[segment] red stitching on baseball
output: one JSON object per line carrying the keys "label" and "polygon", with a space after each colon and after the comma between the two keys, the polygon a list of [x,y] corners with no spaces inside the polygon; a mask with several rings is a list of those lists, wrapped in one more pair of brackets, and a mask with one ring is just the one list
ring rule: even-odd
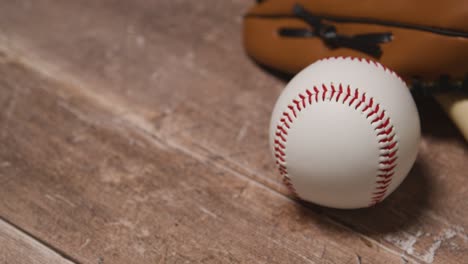
{"label": "red stitching on baseball", "polygon": [[293,112],[293,115],[296,119],[297,117],[297,116],[293,106],[289,105],[288,104],[288,108]]}
{"label": "red stitching on baseball", "polygon": [[381,184],[386,184],[392,181],[390,180],[392,179],[387,179],[385,180],[381,180],[376,182],[376,183]]}
{"label": "red stitching on baseball", "polygon": [[323,84],[322,83],[322,88],[323,92],[322,97],[322,101],[325,101],[327,90],[326,86]]}
{"label": "red stitching on baseball", "polygon": [[290,127],[287,121],[285,120],[287,119],[281,118],[280,120],[282,123],[283,124],[289,129]]}
{"label": "red stitching on baseball", "polygon": [[395,162],[397,158],[396,157],[390,160],[385,160],[380,162],[380,164],[387,165],[391,165]]}
{"label": "red stitching on baseball", "polygon": [[300,113],[301,109],[300,104],[300,101],[297,100],[293,100],[293,102],[296,106],[297,109]]}
{"label": "red stitching on baseball", "polygon": [[381,174],[377,175],[377,177],[382,178],[388,179],[392,177],[394,173],[392,172],[393,173]]}
{"label": "red stitching on baseball", "polygon": [[383,120],[383,119],[385,116],[385,111],[382,111],[381,114],[375,117],[374,120],[371,121],[371,124],[375,123],[375,122]]}
{"label": "red stitching on baseball", "polygon": [[306,91],[308,99],[309,104],[312,104],[312,95],[313,95],[307,88]]}
{"label": "red stitching on baseball", "polygon": [[[387,168],[383,168],[377,169],[380,171],[385,173],[389,173],[393,171],[393,170],[396,166],[396,164]],[[382,164],[381,162],[380,164]]]}
{"label": "red stitching on baseball", "polygon": [[281,156],[285,156],[285,154],[280,148],[276,147],[275,148],[275,152],[279,153]]}
{"label": "red stitching on baseball", "polygon": [[306,106],[305,99],[306,97],[304,95],[300,94],[299,96],[301,100],[303,108],[307,107]]}
{"label": "red stitching on baseball", "polygon": [[379,143],[384,143],[388,142],[393,141],[393,140],[395,136],[396,135],[391,135],[393,136],[382,138],[384,139],[379,140]]}
{"label": "red stitching on baseball", "polygon": [[[359,89],[353,89],[348,85],[345,90],[340,82],[337,89],[332,83],[329,87],[323,83],[319,89],[316,85],[311,90],[307,89],[303,93],[299,93],[297,97],[293,99],[291,104],[287,106],[288,110],[284,111],[276,128],[274,143],[274,151],[279,172],[282,175],[284,184],[289,188],[291,192],[297,195],[296,191],[287,172],[286,157],[286,148],[288,131],[298,117],[300,112],[315,102],[324,101],[331,101],[334,97],[336,102],[339,102],[341,95],[344,95],[343,103],[364,114],[374,128],[380,147],[380,158],[378,172],[376,175],[376,180],[374,190],[370,195],[370,206],[380,202],[384,198],[391,183],[394,170],[397,165],[397,142],[394,132],[394,128],[389,117],[386,116],[386,112],[380,108],[380,104],[374,104],[374,97],[367,97],[365,93],[360,94]],[[347,103],[348,98],[352,99]],[[327,98],[327,93],[331,96]],[[363,105],[362,109],[358,108]],[[369,63],[371,61],[365,60]]]}
{"label": "red stitching on baseball", "polygon": [[329,57],[318,60],[318,61],[337,60],[349,60],[353,61],[356,60],[360,62],[364,62],[368,64],[376,67],[379,68],[381,67],[384,71],[389,73],[393,75],[399,79],[400,81],[406,85],[406,82],[395,72],[389,68],[384,65],[383,65],[377,61],[371,59],[358,57],[353,57],[349,56],[343,57],[344,56],[340,56],[336,57]]}
{"label": "red stitching on baseball", "polygon": [[276,139],[274,140],[274,144],[278,146],[283,149],[286,147],[282,144]]}
{"label": "red stitching on baseball", "polygon": [[359,101],[355,108],[356,111],[359,107],[360,107],[362,103],[366,101],[366,99],[365,94],[367,93],[363,93],[361,100]]}
{"label": "red stitching on baseball", "polygon": [[359,97],[358,92],[356,89],[353,97],[349,103],[348,107],[349,106],[351,106],[354,102],[357,98],[358,100],[358,95]]}
{"label": "red stitching on baseball", "polygon": [[277,154],[274,156],[282,162],[285,162],[284,158],[279,154]]}
{"label": "red stitching on baseball", "polygon": [[331,94],[331,98],[333,98],[334,94],[335,96],[336,90],[333,84],[331,84],[331,88],[332,92]]}
{"label": "red stitching on baseball", "polygon": [[388,125],[390,121],[388,117],[382,124],[377,127],[377,129],[379,129],[386,128]]}
{"label": "red stitching on baseball", "polygon": [[348,85],[346,92],[346,95],[343,101],[344,104],[348,98],[349,98],[351,94],[350,90],[350,86]]}
{"label": "red stitching on baseball", "polygon": [[378,105],[377,103],[376,105],[372,111],[367,115],[367,119],[368,118],[373,115],[377,113],[379,111],[380,107],[379,103]]}
{"label": "red stitching on baseball", "polygon": [[375,188],[378,190],[386,190],[387,188],[390,184],[391,183],[388,183],[384,185],[380,185]]}
{"label": "red stitching on baseball", "polygon": [[280,138],[283,142],[286,142],[286,140],[281,133],[277,132],[276,133],[275,135]]}
{"label": "red stitching on baseball", "polygon": [[396,149],[395,151],[383,154],[381,154],[381,156],[391,158],[396,155]]}
{"label": "red stitching on baseball", "polygon": [[382,135],[386,134],[384,135],[388,135],[393,131],[393,127],[388,128],[390,129],[384,130],[382,131],[377,134],[378,136]]}
{"label": "red stitching on baseball", "polygon": [[289,114],[290,113],[284,112],[283,112],[283,116],[287,117],[290,123],[291,121],[292,123],[292,119]]}
{"label": "red stitching on baseball", "polygon": [[394,142],[381,148],[382,149],[391,150],[395,147],[396,143],[397,142]]}
{"label": "red stitching on baseball", "polygon": [[318,102],[318,97],[319,91],[317,87],[315,85],[313,88],[316,94],[315,95],[315,101]]}
{"label": "red stitching on baseball", "polygon": [[343,92],[343,88],[341,83],[340,82],[338,94],[336,100],[336,102],[338,102],[340,97]]}
{"label": "red stitching on baseball", "polygon": [[386,191],[387,190],[381,190],[376,192],[372,193],[375,195],[384,195]]}
{"label": "red stitching on baseball", "polygon": [[288,134],[286,129],[284,128],[280,125],[278,125],[277,128],[279,131],[285,135],[287,135]]}

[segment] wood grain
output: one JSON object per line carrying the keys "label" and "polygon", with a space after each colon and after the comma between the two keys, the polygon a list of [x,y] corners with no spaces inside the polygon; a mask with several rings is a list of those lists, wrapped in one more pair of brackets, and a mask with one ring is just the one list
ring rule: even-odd
{"label": "wood grain", "polygon": [[4,198],[0,202],[2,216],[27,232],[66,253],[69,258],[81,263],[183,263],[190,262],[213,263],[352,263],[358,260],[373,263],[398,263],[401,257],[355,232],[301,206],[285,196],[281,195],[234,171],[216,166],[217,158],[194,157],[174,148],[165,140],[133,126],[128,121],[77,93],[67,92],[66,84],[53,82],[8,58],[0,67],[0,100],[5,108],[1,116],[0,159],[3,164],[0,175],[0,192]]}
{"label": "wood grain", "polygon": [[[93,123],[116,118],[124,127],[144,135],[160,148],[179,153],[173,155],[175,160],[181,155],[202,163],[209,161],[210,170],[219,171],[251,183],[269,195],[281,197],[292,203],[274,168],[267,144],[267,130],[271,108],[285,83],[258,69],[243,54],[240,37],[241,15],[251,3],[243,1],[222,2],[216,1],[159,1],[155,4],[147,1],[115,1],[94,2],[64,1],[21,1],[0,4],[0,50],[22,65],[60,83],[59,85],[45,85],[44,90],[66,97],[73,95],[80,98],[78,116]],[[466,171],[468,162],[467,147],[458,133],[433,102],[423,99],[418,102],[422,116],[424,137],[417,163],[403,185],[383,204],[375,208],[355,211],[332,210],[309,205],[294,206],[296,211],[287,211],[288,217],[302,219],[303,215],[313,214],[320,220],[306,227],[311,228],[310,235],[315,236],[318,229],[330,229],[329,224],[322,224],[322,218],[333,222],[336,228],[320,237],[334,244],[350,247],[341,234],[351,230],[350,240],[362,237],[387,255],[425,263],[459,263],[467,258],[468,198]],[[69,251],[77,250],[72,241],[49,238]],[[222,191],[217,185],[228,183],[217,181],[203,174],[214,182],[200,187],[213,189],[213,195]],[[81,199],[81,194],[61,193],[67,200]],[[268,211],[264,202],[257,202],[252,194],[248,201]],[[117,209],[108,201],[102,204],[112,214],[117,214]],[[312,247],[308,244],[294,244],[299,250],[306,251]],[[98,255],[94,251],[81,256],[87,260]],[[38,106],[37,111],[49,113],[54,110]],[[335,252],[336,262],[346,262],[340,254]],[[90,104],[100,106],[98,111],[87,110]],[[57,233],[68,232],[67,226],[57,229]],[[95,160],[84,159],[79,161],[92,165]],[[105,236],[109,231],[96,232],[95,236]],[[70,220],[80,230],[88,228]],[[33,228],[43,236],[44,228]],[[100,112],[108,112],[107,117],[100,117]],[[71,169],[70,164],[65,164],[63,170]],[[143,159],[137,155],[130,154],[136,160]],[[60,116],[64,123],[72,121]],[[34,223],[23,223],[29,227],[34,227]],[[89,204],[101,204],[98,199]],[[63,149],[62,144],[51,148]],[[154,164],[165,164],[157,159]],[[177,161],[165,159],[170,164]],[[215,207],[223,212],[228,209]],[[263,235],[271,236],[271,230]],[[112,131],[117,128],[104,127]],[[46,171],[43,177],[50,177]]]}
{"label": "wood grain", "polygon": [[10,264],[72,264],[73,262],[69,261],[50,249],[49,247],[43,245],[14,227],[0,219],[0,263]]}

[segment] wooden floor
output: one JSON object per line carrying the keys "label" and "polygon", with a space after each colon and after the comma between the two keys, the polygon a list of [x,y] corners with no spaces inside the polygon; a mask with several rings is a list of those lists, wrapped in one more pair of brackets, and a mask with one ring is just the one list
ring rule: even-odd
{"label": "wooden floor", "polygon": [[468,263],[468,147],[454,127],[431,99],[418,99],[424,136],[416,164],[402,186],[383,203],[374,208],[349,211],[328,209],[298,202],[289,195],[274,167],[268,146],[268,123],[273,104],[286,83],[261,70],[244,55],[240,33],[243,14],[254,1],[122,0],[78,1],[41,0],[2,0],[0,4],[0,263],[309,263]]}

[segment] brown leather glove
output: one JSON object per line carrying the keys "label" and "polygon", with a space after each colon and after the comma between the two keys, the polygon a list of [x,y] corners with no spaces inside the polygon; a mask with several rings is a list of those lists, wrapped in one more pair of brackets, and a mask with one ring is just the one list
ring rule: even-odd
{"label": "brown leather glove", "polygon": [[460,84],[467,79],[468,69],[468,3],[464,0],[447,0],[443,1],[425,0],[362,1],[336,0],[264,0],[252,7],[244,17],[244,43],[247,53],[261,64],[288,73],[296,73],[316,60],[333,56],[346,56],[361,57],[376,60],[395,71],[407,80],[415,80],[430,81],[439,80],[442,75],[445,80],[449,77]]}

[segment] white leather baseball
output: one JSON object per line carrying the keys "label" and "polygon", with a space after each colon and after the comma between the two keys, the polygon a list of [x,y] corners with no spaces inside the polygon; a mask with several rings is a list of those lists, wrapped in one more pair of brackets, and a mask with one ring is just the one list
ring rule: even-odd
{"label": "white leather baseball", "polygon": [[291,80],[278,99],[273,111],[270,128],[270,145],[279,170],[286,185],[301,199],[325,206],[337,208],[358,208],[371,206],[383,200],[396,189],[406,176],[415,161],[420,140],[420,123],[417,109],[407,86],[395,73],[376,62],[364,59],[339,57],[320,60],[304,69]]}

